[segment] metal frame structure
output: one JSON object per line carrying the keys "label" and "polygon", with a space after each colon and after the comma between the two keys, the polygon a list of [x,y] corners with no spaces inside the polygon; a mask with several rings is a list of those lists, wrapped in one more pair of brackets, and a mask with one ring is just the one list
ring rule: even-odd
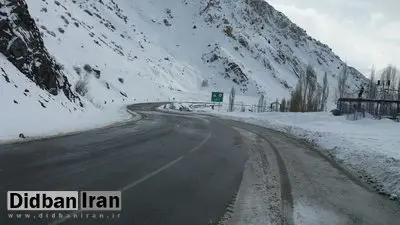
{"label": "metal frame structure", "polygon": [[365,117],[365,114],[368,113],[379,119],[386,118],[392,119],[398,121],[400,120],[400,100],[387,100],[383,99],[377,100],[373,99],[353,98],[339,98],[337,105],[341,115],[354,115],[354,119],[361,117]]}

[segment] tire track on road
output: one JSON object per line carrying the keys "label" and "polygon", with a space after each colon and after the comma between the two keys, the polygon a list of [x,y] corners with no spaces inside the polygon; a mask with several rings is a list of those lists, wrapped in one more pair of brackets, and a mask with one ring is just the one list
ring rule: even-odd
{"label": "tire track on road", "polygon": [[[284,225],[294,225],[293,212],[293,201],[292,190],[289,176],[288,171],[283,158],[279,151],[273,143],[266,137],[261,133],[257,131],[251,130],[244,127],[240,127],[234,124],[230,124],[233,126],[247,131],[254,134],[258,137],[266,142],[272,150],[277,160],[278,167],[279,171],[280,180],[281,196],[281,209],[282,213],[281,224]],[[268,165],[268,157],[264,151],[260,151],[261,156],[263,165]]]}
{"label": "tire track on road", "polygon": [[[288,171],[285,164],[284,160],[279,151],[274,144],[261,134],[257,132],[255,134],[260,138],[267,142],[270,147],[273,151],[276,157],[278,165],[280,178],[281,196],[281,203],[282,217],[281,224],[286,225],[294,225],[293,216],[293,200],[291,186]],[[264,164],[268,164],[268,158],[264,151],[260,151],[261,156]]]}

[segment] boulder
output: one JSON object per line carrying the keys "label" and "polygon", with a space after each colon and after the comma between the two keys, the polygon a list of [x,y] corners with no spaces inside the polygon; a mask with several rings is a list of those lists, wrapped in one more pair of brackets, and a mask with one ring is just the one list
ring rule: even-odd
{"label": "boulder", "polygon": [[339,109],[332,109],[330,112],[335,116],[340,116],[341,114]]}

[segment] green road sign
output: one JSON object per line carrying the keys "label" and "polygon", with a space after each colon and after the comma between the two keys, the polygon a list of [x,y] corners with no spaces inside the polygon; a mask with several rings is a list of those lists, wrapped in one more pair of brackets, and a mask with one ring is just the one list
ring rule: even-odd
{"label": "green road sign", "polygon": [[212,92],[211,101],[214,102],[223,102],[223,93],[221,92]]}

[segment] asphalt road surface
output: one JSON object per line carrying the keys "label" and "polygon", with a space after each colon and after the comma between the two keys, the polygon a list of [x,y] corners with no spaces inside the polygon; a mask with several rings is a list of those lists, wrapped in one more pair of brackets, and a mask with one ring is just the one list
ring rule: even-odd
{"label": "asphalt road surface", "polygon": [[[131,105],[130,110],[139,111],[143,117],[140,121],[124,123],[109,127],[56,138],[0,146],[0,224],[102,224],[145,225],[196,225],[217,224],[226,212],[228,205],[234,202],[242,180],[245,164],[250,154],[258,153],[266,175],[277,177],[275,184],[263,184],[265,189],[269,189],[279,196],[266,214],[273,212],[270,217],[273,224],[400,224],[400,206],[375,193],[336,164],[327,159],[306,144],[285,135],[256,126],[206,116],[169,114],[154,111],[158,104]],[[32,212],[29,219],[10,219],[10,214],[6,208],[6,192],[12,190],[16,191],[43,190],[53,190],[122,191],[122,212],[104,212],[105,219],[85,218],[60,218],[58,214]],[[91,216],[85,212],[75,212],[79,217]],[[233,215],[233,220],[242,221],[240,215]],[[313,220],[298,215],[308,214]],[[304,214],[304,208],[309,211]],[[17,216],[17,212],[11,216]]]}

